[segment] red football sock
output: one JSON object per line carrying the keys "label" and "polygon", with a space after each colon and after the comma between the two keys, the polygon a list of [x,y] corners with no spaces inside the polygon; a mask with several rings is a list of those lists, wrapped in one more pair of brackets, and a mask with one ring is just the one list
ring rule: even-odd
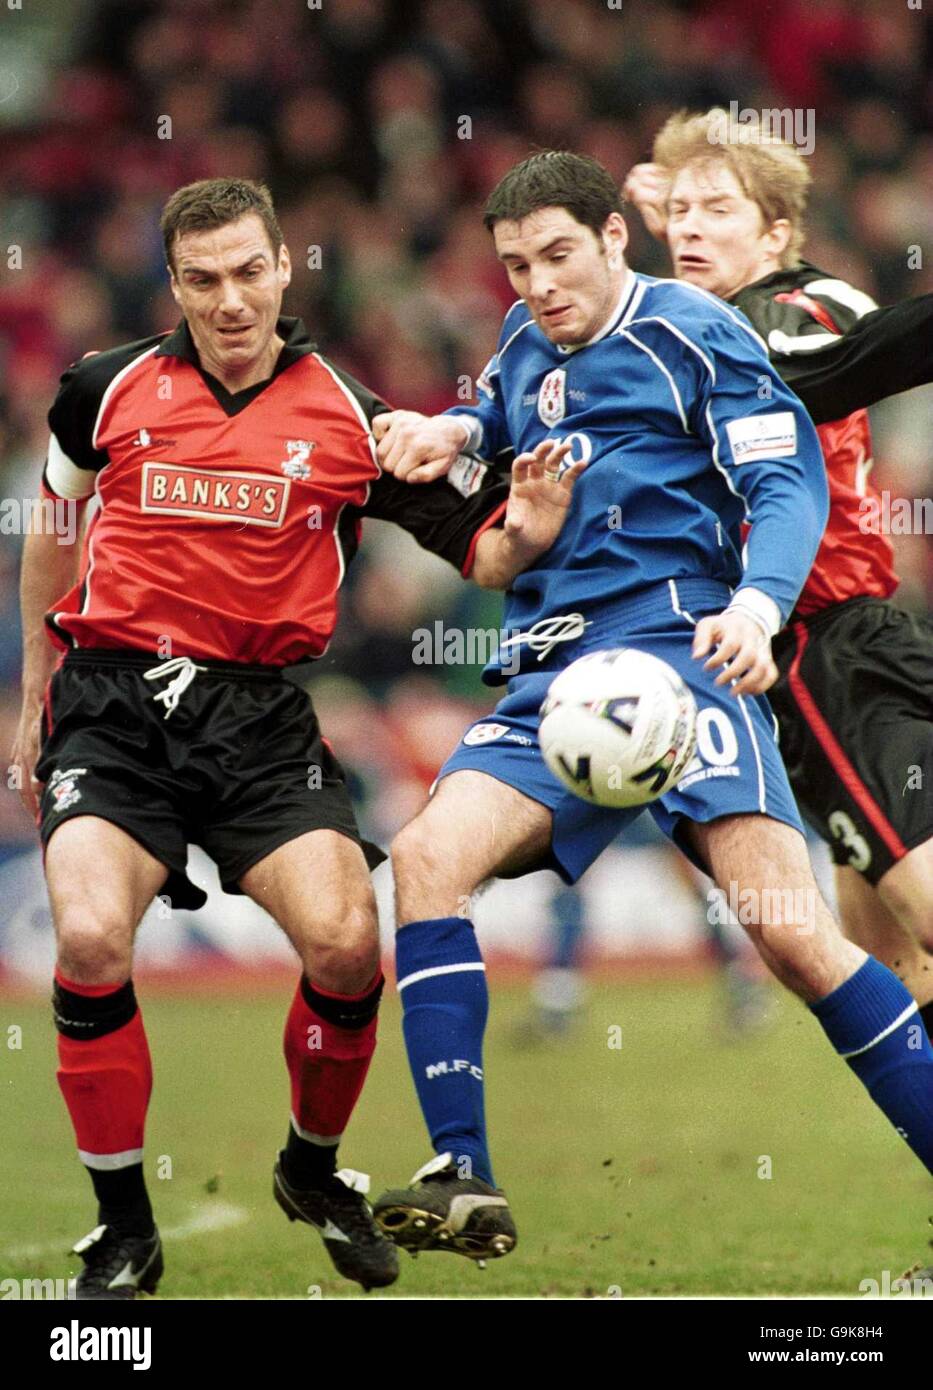
{"label": "red football sock", "polygon": [[152,1069],[148,1044],[132,984],[88,986],[69,981],[56,971],[54,1002],[58,1032],[58,1081],[72,1120],[82,1161],[92,1169],[113,1170],[141,1162],[145,1121],[152,1085]]}
{"label": "red football sock", "polygon": [[364,1084],[376,1043],[377,1009],[383,981],[380,974],[366,989],[355,995],[336,994],[311,984],[305,976],[299,984],[287,1019],[284,1038],[284,1050],[291,1083],[292,1118],[301,1137],[336,1145],[343,1133]]}

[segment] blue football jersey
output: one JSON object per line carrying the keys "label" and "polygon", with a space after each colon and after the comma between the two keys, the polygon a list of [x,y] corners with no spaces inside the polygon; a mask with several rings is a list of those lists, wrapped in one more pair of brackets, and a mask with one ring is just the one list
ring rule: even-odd
{"label": "blue football jersey", "polygon": [[[615,314],[594,341],[568,348],[551,344],[521,300],[506,314],[497,350],[478,381],[479,404],[448,412],[473,419],[472,448],[489,460],[529,450],[548,438],[570,440],[573,460],[586,460],[587,468],[576,482],[568,517],[554,546],[516,580],[506,599],[505,627],[523,632],[541,619],[598,608],[660,581],[701,578],[723,581],[733,588],[753,587],[772,597],[786,622],[814,560],[828,514],[827,481],[818,437],[806,410],[770,364],[765,346],[743,314],[696,286],[629,272]],[[752,525],[744,557],[742,522]]]}

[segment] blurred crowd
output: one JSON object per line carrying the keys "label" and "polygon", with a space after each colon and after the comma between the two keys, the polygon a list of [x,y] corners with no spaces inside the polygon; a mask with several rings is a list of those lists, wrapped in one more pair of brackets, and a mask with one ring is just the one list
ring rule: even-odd
{"label": "blurred crowd", "polygon": [[[502,313],[513,298],[479,219],[484,196],[505,170],[535,147],[568,147],[598,156],[619,179],[649,154],[653,135],[671,110],[736,101],[740,108],[796,107],[814,111],[813,194],[806,256],[887,302],[933,289],[933,110],[923,12],[884,0],[696,0],[91,0],[62,0],[61,22],[29,34],[34,80],[0,91],[0,492],[5,498],[34,495],[45,451],[47,410],[63,367],[81,353],[170,328],[178,316],[167,289],[157,218],[167,194],[184,182],[217,174],[263,178],[271,187],[296,270],[285,311],[302,316],[322,349],[395,405],[436,412],[464,398],[494,345]],[[352,764],[371,833],[383,838],[416,807],[437,766],[475,710],[492,704],[474,668],[413,668],[411,631],[442,616],[450,625],[496,627],[499,602],[464,585],[386,528],[375,526],[347,585],[342,631],[314,675],[315,694],[338,751]],[[933,493],[926,443],[930,396],[916,396],[876,411],[876,478],[897,495]],[[15,717],[19,646],[15,591],[19,537],[0,535],[0,737],[8,743]],[[904,601],[918,607],[933,603],[929,537],[898,541]],[[667,257],[632,214],[630,262],[648,273],[668,274]],[[9,796],[0,798],[0,844],[32,843],[34,831]],[[13,39],[29,14],[11,10],[0,22]]]}

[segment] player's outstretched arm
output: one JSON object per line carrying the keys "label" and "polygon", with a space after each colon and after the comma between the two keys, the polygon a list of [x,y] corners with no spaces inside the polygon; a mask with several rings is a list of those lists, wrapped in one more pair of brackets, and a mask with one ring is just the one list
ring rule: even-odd
{"label": "player's outstretched arm", "polygon": [[511,484],[503,527],[488,530],[479,538],[471,577],[483,588],[507,589],[519,573],[527,569],[555,543],[566,518],[575,481],[586,465],[582,462],[573,464],[562,472],[559,467],[570,451],[570,444],[545,440],[532,452],[518,455],[513,463]]}
{"label": "player's outstretched arm", "polygon": [[[57,654],[49,638],[44,619],[56,601],[75,584],[77,574],[81,527],[76,525],[73,540],[56,534],[54,528],[42,525],[40,519],[25,538],[20,585],[23,641],[22,707],[11,755],[11,764],[16,768],[20,795],[28,811],[35,817],[38,810],[37,795],[40,789],[33,776],[39,750],[41,713],[46,686],[56,663]],[[80,500],[68,503],[82,513],[86,501]],[[44,513],[39,507],[33,515],[41,519]]]}
{"label": "player's outstretched arm", "polygon": [[377,458],[384,471],[403,481],[415,484],[432,482],[445,476],[463,453],[495,462],[514,454],[509,433],[499,379],[498,357],[494,354],[476,381],[477,404],[458,407],[437,416],[429,417],[410,411],[387,411],[374,415],[372,426],[377,445]]}
{"label": "player's outstretched arm", "polygon": [[771,360],[782,377],[803,402],[816,425],[838,420],[888,397],[933,381],[933,293],[865,313],[846,333],[791,336],[775,329],[767,335]]}

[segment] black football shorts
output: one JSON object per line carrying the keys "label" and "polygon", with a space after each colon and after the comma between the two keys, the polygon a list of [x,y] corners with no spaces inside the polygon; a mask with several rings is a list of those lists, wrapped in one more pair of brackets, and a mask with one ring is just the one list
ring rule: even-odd
{"label": "black football shorts", "polygon": [[233,894],[246,871],[281,845],[311,830],[332,829],[361,844],[371,868],[386,858],[376,847],[361,841],[342,770],[322,736],[308,695],[275,668],[193,659],[199,669],[186,675],[179,660],[161,663],[149,653],[86,649],[69,653],[50,681],[42,723],[42,745],[35,776],[45,784],[40,803],[40,830],[44,846],[59,825],[76,816],[96,815],[122,828],[170,870],[164,891],[178,908],[202,907],[206,896],[186,876],[187,844],[199,844],[216,863],[224,889]]}
{"label": "black football shorts", "polygon": [[873,885],[909,851],[933,836],[933,622],[880,599],[861,598],[842,603],[803,621],[794,621],[774,640],[773,649],[781,678],[767,693],[780,727],[780,748],[800,810],[819,835],[831,846],[835,863],[852,866]]}

